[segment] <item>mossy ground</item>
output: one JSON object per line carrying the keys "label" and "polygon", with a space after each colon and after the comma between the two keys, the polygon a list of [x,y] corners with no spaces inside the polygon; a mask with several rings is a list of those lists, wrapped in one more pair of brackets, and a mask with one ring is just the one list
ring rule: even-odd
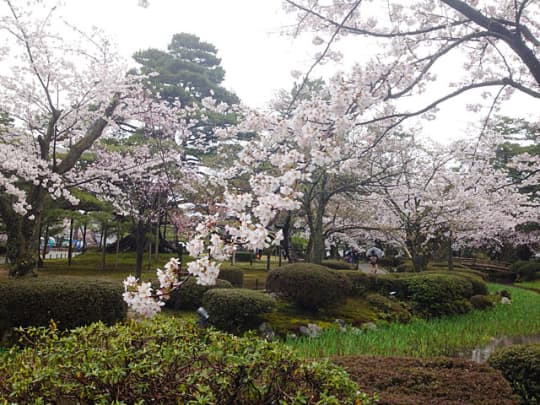
{"label": "mossy ground", "polygon": [[336,326],[335,319],[340,319],[353,326],[360,326],[364,323],[371,322],[377,320],[377,314],[368,304],[364,299],[356,298],[348,298],[345,304],[313,312],[299,309],[292,305],[278,300],[277,310],[263,316],[263,320],[271,325],[274,330],[279,335],[285,335],[288,333],[298,333],[300,326],[305,326],[309,323],[315,324],[324,329],[331,327]]}

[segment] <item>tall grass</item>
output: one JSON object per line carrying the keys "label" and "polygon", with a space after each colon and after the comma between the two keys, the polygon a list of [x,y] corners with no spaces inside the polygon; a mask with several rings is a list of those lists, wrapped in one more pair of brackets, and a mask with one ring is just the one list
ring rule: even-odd
{"label": "tall grass", "polygon": [[287,338],[286,343],[292,346],[303,356],[313,358],[352,354],[363,354],[389,356],[399,355],[419,357],[451,356],[465,350],[483,346],[490,342],[492,337],[507,336],[534,335],[540,333],[540,295],[534,292],[505,286],[491,284],[490,291],[506,289],[512,293],[512,305],[499,304],[493,308],[483,311],[475,310],[467,314],[431,320],[415,319],[407,324],[392,323],[375,329],[358,332],[353,330],[343,333],[336,329],[331,329],[318,338]]}

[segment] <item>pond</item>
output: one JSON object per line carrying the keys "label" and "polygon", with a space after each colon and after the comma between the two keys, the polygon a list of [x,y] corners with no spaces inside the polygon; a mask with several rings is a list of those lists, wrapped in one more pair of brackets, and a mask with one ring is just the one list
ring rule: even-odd
{"label": "pond", "polygon": [[512,336],[514,337],[505,336],[497,338],[492,338],[492,341],[487,345],[483,347],[473,349],[469,351],[459,353],[459,357],[466,358],[478,363],[485,363],[489,357],[496,349],[513,345],[523,344],[540,343],[540,334],[527,336]]}

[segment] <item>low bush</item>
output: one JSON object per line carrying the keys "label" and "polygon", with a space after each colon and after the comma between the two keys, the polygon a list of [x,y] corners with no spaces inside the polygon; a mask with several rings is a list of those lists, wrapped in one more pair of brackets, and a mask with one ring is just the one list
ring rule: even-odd
{"label": "low bush", "polygon": [[404,299],[408,298],[408,284],[407,280],[414,274],[404,273],[399,273],[395,274],[386,274],[371,278],[372,284],[370,284],[372,291],[379,293],[382,295],[388,295],[393,292],[397,298]]}
{"label": "low bush", "polygon": [[456,270],[448,271],[444,270],[430,271],[423,272],[420,274],[440,274],[449,276],[454,277],[461,277],[467,279],[471,283],[473,291],[472,292],[473,295],[488,295],[488,290],[487,285],[481,272],[470,270],[461,270]]}
{"label": "low bush", "polygon": [[450,358],[438,358],[420,359],[403,357],[344,356],[332,358],[333,362],[345,368],[353,380],[359,384],[361,388],[367,392],[376,392],[381,404],[389,405],[416,404],[429,405],[456,404],[510,405],[518,403],[508,382],[495,370],[487,366],[460,359]]}
{"label": "low bush", "polygon": [[366,298],[369,305],[377,311],[378,318],[387,321],[396,321],[402,323],[406,323],[410,321],[411,317],[410,307],[405,303],[394,298],[390,298],[377,294],[368,294]]}
{"label": "low bush", "polygon": [[[9,327],[47,326],[53,319],[59,329],[69,329],[99,321],[109,324],[126,319],[127,307],[122,297],[123,289],[121,283],[112,283],[100,281],[91,281],[75,280],[71,278],[53,278],[38,277],[30,278],[0,281],[0,317],[0,324]],[[4,332],[0,330],[0,336]]]}
{"label": "low bush", "polygon": [[383,256],[382,258],[378,259],[378,265],[385,268],[392,269],[397,268],[397,267],[405,262],[405,260],[403,257],[391,256]]}
{"label": "low bush", "polygon": [[252,336],[241,338],[207,329],[201,329],[177,319],[161,319],[124,323],[109,327],[99,323],[75,330],[67,336],[59,337],[53,333],[34,329],[27,331],[28,338],[36,343],[22,349],[13,348],[0,356],[0,403],[41,404],[45,403],[66,404],[152,403],[247,404],[277,403],[332,404],[371,404],[370,400],[363,394],[358,392],[358,387],[342,369],[326,361],[310,362],[300,359],[292,350],[277,342],[270,343]]}
{"label": "low bush", "polygon": [[221,330],[240,333],[248,329],[256,327],[260,321],[260,316],[265,313],[270,312],[275,308],[275,300],[269,295],[259,291],[244,289],[233,289],[211,289],[204,294],[202,304],[210,315],[209,322],[212,325]]}
{"label": "low bush", "polygon": [[237,267],[228,266],[220,268],[219,277],[220,279],[225,280],[229,282],[236,288],[243,288],[244,273],[242,269]]}
{"label": "low bush", "polygon": [[494,304],[492,299],[485,295],[473,295],[470,299],[471,305],[472,303],[473,308],[477,309],[482,310],[493,307]]}
{"label": "low bush", "polygon": [[240,262],[252,262],[255,258],[255,254],[252,252],[247,252],[244,251],[240,252],[236,252],[235,255],[235,261]]}
{"label": "low bush", "polygon": [[517,345],[508,347],[498,350],[488,358],[488,364],[501,371],[504,376],[511,384],[514,390],[521,398],[523,404],[540,404],[540,344],[531,344],[527,345]]}
{"label": "low bush", "polygon": [[510,264],[509,269],[510,270],[515,273],[517,273],[522,266],[523,266],[530,262],[529,261],[523,260],[518,260]]}
{"label": "low bush", "polygon": [[531,281],[536,279],[540,277],[540,262],[534,261],[529,261],[520,266],[517,271],[518,276],[518,280],[523,281]]}
{"label": "low bush", "polygon": [[334,270],[354,270],[355,266],[351,264],[341,260],[330,259],[328,260],[324,260],[322,264],[324,266]]}
{"label": "low bush", "polygon": [[462,277],[439,274],[425,274],[407,279],[408,294],[408,298],[412,303],[414,312],[422,316],[427,318],[466,313],[473,308],[468,300],[473,294],[472,282]]}
{"label": "low bush", "polygon": [[351,283],[348,278],[340,274],[342,272],[331,270],[323,266],[308,263],[293,263],[272,270],[267,274],[266,283],[266,289],[277,294],[287,301],[289,301],[302,308],[313,310],[344,303],[351,289]]}
{"label": "low bush", "polygon": [[355,270],[346,270],[339,273],[348,278],[351,284],[350,296],[356,297],[360,297],[365,295],[368,291],[372,290],[375,282],[374,278],[361,271]]}
{"label": "low bush", "polygon": [[396,270],[399,272],[415,272],[414,266],[413,266],[412,262],[408,261],[401,263],[396,266]]}
{"label": "low bush", "polygon": [[165,307],[175,310],[179,310],[196,309],[202,305],[202,296],[209,290],[215,288],[233,288],[232,284],[228,281],[218,279],[215,285],[208,286],[204,285],[200,285],[196,283],[196,279],[194,277],[190,277],[184,282],[180,288],[171,292],[170,297],[166,302]]}

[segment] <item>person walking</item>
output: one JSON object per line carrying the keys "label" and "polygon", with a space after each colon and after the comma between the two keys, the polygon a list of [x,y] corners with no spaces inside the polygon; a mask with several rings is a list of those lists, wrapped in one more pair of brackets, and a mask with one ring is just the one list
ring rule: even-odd
{"label": "person walking", "polygon": [[378,266],[378,262],[384,255],[384,251],[376,247],[370,247],[366,252],[366,256],[371,266],[371,268],[372,274],[376,275],[377,274]]}

